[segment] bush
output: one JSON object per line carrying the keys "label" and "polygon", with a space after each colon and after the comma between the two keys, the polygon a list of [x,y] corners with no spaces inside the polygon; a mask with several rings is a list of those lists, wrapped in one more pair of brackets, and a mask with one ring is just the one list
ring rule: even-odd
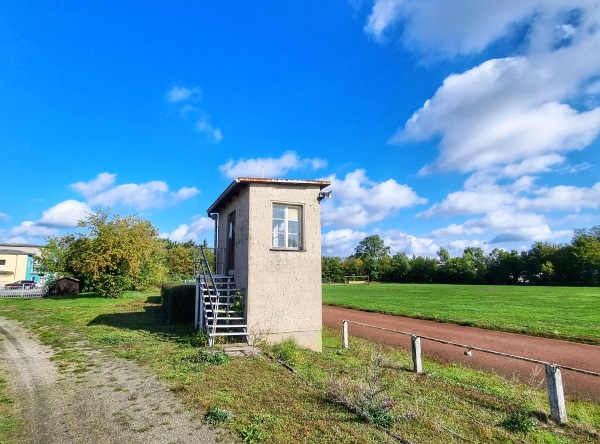
{"label": "bush", "polygon": [[297,362],[300,356],[300,352],[297,344],[294,339],[286,339],[280,343],[273,346],[272,349],[275,358],[289,365],[292,365]]}
{"label": "bush", "polygon": [[517,410],[510,413],[508,417],[500,424],[508,430],[515,433],[521,433],[526,434],[531,431],[537,429],[537,422],[528,411],[522,410]]}
{"label": "bush", "polygon": [[162,305],[165,312],[168,323],[190,323],[194,321],[195,295],[195,284],[182,284],[178,282],[176,283],[164,283],[161,290]]}

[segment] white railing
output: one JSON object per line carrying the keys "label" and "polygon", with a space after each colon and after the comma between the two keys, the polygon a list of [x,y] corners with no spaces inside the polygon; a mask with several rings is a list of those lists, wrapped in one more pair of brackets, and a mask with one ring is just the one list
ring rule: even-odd
{"label": "white railing", "polygon": [[23,286],[19,287],[0,287],[0,298],[40,298],[47,295],[48,289],[45,285],[44,287],[24,288],[27,286]]}

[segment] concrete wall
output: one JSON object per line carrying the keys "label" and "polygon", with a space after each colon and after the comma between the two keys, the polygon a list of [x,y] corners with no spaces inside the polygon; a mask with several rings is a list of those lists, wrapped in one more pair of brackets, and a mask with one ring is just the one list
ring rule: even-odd
{"label": "concrete wall", "polygon": [[[320,208],[317,198],[320,188],[315,186],[251,184],[249,197],[248,274],[247,319],[250,333],[271,342],[278,342],[291,336],[302,346],[321,351],[322,347],[321,239]],[[271,248],[272,238],[272,203],[282,203],[302,206],[303,250],[277,250]]]}

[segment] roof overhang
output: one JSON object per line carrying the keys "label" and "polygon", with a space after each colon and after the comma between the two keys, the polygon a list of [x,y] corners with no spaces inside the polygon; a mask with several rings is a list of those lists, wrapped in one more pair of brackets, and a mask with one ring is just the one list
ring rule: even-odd
{"label": "roof overhang", "polygon": [[252,184],[277,185],[303,188],[301,187],[312,186],[317,187],[321,190],[332,184],[330,181],[316,180],[273,179],[271,178],[252,178],[240,177],[233,181],[223,192],[207,210],[208,214],[216,213],[236,196],[244,189]]}

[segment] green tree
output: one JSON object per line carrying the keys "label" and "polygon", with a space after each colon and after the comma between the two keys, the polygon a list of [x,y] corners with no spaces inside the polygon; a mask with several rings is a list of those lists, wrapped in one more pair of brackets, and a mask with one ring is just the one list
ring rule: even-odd
{"label": "green tree", "polygon": [[583,228],[574,230],[574,236],[572,242],[572,249],[574,257],[578,265],[579,278],[582,282],[591,283],[596,283],[600,282],[600,225],[587,229]]}
{"label": "green tree", "polygon": [[370,235],[361,240],[356,248],[354,257],[363,261],[365,265],[365,270],[372,280],[379,280],[381,276],[381,263],[384,258],[390,258],[390,247],[385,245],[384,241],[380,237],[379,235]]}
{"label": "green tree", "polygon": [[344,269],[341,258],[337,257],[323,256],[322,259],[322,279],[327,282],[344,282]]}
{"label": "green tree", "polygon": [[42,262],[48,271],[71,275],[84,280],[89,288],[96,290],[105,297],[119,297],[125,291],[131,289],[145,289],[160,284],[165,277],[164,252],[155,227],[149,222],[134,216],[121,217],[117,214],[110,218],[110,209],[99,209],[87,215],[86,219],[77,223],[81,231],[74,233],[70,233],[48,239],[48,245],[42,249]]}
{"label": "green tree", "polygon": [[194,254],[195,246],[186,244],[175,244],[166,250],[166,260],[165,264],[168,271],[169,279],[192,279],[194,275]]}

